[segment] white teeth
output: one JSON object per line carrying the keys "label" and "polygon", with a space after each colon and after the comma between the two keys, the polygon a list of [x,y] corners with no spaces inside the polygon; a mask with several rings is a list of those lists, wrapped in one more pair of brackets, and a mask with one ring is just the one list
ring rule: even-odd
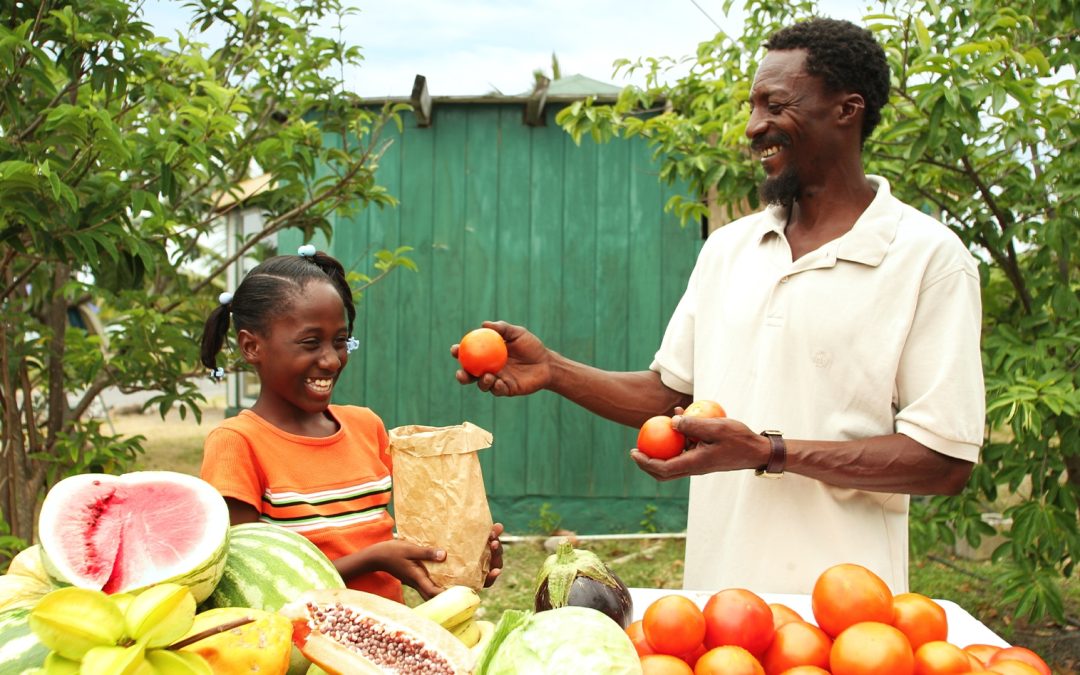
{"label": "white teeth", "polygon": [[332,387],[333,383],[333,379],[307,379],[306,382],[308,386],[314,389],[324,391],[329,391]]}

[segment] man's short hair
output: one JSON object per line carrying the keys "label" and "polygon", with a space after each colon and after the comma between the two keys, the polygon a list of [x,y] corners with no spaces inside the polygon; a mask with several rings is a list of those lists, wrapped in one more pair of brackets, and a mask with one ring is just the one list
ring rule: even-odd
{"label": "man's short hair", "polygon": [[862,142],[867,139],[881,119],[880,110],[888,100],[890,88],[890,71],[884,50],[870,31],[848,21],[823,18],[813,18],[777,31],[765,42],[765,48],[773,50],[807,49],[806,69],[809,74],[821,77],[826,87],[832,91],[846,91],[858,93],[864,98],[866,104],[861,135]]}

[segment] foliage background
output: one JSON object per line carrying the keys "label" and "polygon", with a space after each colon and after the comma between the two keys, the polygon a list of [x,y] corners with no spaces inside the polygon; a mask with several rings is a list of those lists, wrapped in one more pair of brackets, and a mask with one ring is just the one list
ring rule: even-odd
{"label": "foliage background", "polygon": [[[983,352],[987,394],[987,435],[981,459],[963,495],[914,501],[911,522],[913,542],[920,549],[961,536],[973,544],[996,531],[981,515],[997,511],[1012,524],[1006,541],[994,554],[1003,564],[994,581],[1003,601],[1022,615],[1064,618],[1059,581],[1072,575],[1080,547],[1077,498],[1080,494],[1080,394],[1077,390],[1080,341],[1080,258],[1077,251],[1078,137],[1076,63],[1080,63],[1079,6],[1059,0],[966,0],[959,2],[887,0],[870,4],[863,22],[885,46],[892,70],[892,100],[864,151],[868,172],[886,176],[898,198],[935,214],[960,235],[981,262],[984,306]],[[816,13],[815,2],[747,1],[749,17],[741,36],[718,35],[687,58],[658,57],[619,62],[619,67],[646,74],[646,86],[625,88],[616,104],[601,106],[586,100],[566,110],[558,120],[576,139],[644,135],[663,161],[662,180],[684,180],[730,213],[757,206],[758,173],[743,132],[748,118],[747,96],[765,38],[778,28]],[[709,213],[707,202],[675,198],[668,204],[687,221]],[[688,67],[688,73],[669,81],[672,73]]]}

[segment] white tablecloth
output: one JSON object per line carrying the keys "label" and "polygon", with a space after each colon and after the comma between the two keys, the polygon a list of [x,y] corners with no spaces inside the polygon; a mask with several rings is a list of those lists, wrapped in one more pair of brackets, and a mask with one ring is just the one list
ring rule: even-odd
{"label": "white tablecloth", "polygon": [[[948,641],[960,647],[978,643],[1005,647],[1009,644],[956,603],[948,600],[935,600],[945,609],[948,625]],[[634,620],[641,619],[645,610],[653,601],[665,595],[676,594],[687,596],[702,608],[713,592],[709,591],[688,591],[673,589],[630,588],[634,609]],[[796,611],[804,620],[815,624],[809,595],[780,594],[758,594],[768,603],[781,603]]]}

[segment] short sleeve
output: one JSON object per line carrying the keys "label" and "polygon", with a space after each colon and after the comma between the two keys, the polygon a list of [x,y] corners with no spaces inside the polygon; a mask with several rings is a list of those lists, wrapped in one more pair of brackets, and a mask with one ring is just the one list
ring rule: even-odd
{"label": "short sleeve", "polygon": [[896,394],[896,430],[942,454],[970,461],[977,461],[984,434],[985,414],[985,394],[980,345],[981,325],[981,298],[977,272],[965,266],[928,283],[921,292],[912,325],[899,363]]}
{"label": "short sleeve", "polygon": [[200,477],[215,487],[223,497],[232,498],[251,505],[261,513],[262,496],[264,489],[264,480],[247,439],[241,434],[229,429],[218,428],[210,432],[205,441]]}
{"label": "short sleeve", "polygon": [[699,273],[702,263],[700,257],[685,290],[669,321],[659,349],[656,353],[649,369],[658,372],[664,385],[682,393],[692,395],[694,390],[695,321]]}

